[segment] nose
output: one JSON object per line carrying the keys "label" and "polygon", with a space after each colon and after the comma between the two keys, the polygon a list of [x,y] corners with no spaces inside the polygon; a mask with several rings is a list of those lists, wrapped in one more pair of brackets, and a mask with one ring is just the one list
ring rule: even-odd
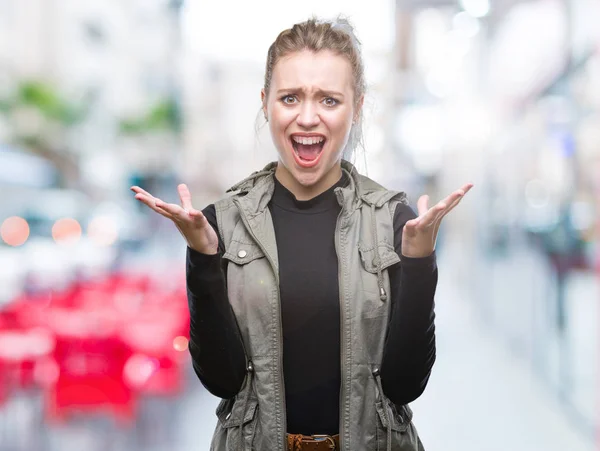
{"label": "nose", "polygon": [[310,102],[305,102],[301,105],[299,113],[297,117],[297,124],[304,128],[313,128],[320,123],[320,117],[318,113],[318,108]]}

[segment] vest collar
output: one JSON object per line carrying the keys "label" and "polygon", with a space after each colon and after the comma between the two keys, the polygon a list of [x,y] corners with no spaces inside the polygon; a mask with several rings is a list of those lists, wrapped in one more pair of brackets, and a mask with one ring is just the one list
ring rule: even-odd
{"label": "vest collar", "polygon": [[[379,208],[399,193],[387,190],[376,182],[360,174],[350,162],[342,160],[342,170],[348,174],[349,182],[346,187],[339,187],[335,189],[337,198],[342,208],[348,212],[354,211],[363,202],[369,205]],[[245,194],[241,203],[247,215],[252,216],[264,211],[272,197],[274,189],[274,175],[278,162],[271,162],[261,170],[255,172],[227,190],[228,193],[237,191],[237,194]]]}

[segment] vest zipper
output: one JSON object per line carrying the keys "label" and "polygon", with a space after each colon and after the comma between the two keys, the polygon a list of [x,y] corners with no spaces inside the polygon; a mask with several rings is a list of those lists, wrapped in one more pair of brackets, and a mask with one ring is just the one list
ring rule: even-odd
{"label": "vest zipper", "polygon": [[234,201],[240,214],[242,221],[248,232],[261,249],[271,266],[275,277],[277,293],[278,325],[277,338],[279,349],[279,366],[280,370],[279,375],[279,382],[281,389],[281,396],[283,408],[282,413],[282,427],[283,431],[280,437],[280,450],[285,450],[287,446],[286,434],[287,432],[286,406],[285,397],[285,387],[283,373],[283,357],[282,322],[280,304],[280,296],[279,275],[274,262],[266,251],[263,244],[258,239],[249,225],[248,221],[236,198]]}
{"label": "vest zipper", "polygon": [[345,437],[346,429],[343,423],[345,416],[344,407],[347,402],[345,399],[345,389],[347,384],[345,382],[346,369],[345,360],[345,342],[346,338],[345,329],[345,318],[346,314],[344,306],[344,286],[342,278],[342,262],[340,258],[340,224],[343,213],[344,206],[343,199],[343,195],[338,187],[335,191],[341,207],[341,210],[336,221],[335,236],[334,242],[336,254],[338,261],[338,281],[339,291],[340,313],[340,364],[341,368],[340,407],[339,427],[340,431],[340,451],[345,450]]}

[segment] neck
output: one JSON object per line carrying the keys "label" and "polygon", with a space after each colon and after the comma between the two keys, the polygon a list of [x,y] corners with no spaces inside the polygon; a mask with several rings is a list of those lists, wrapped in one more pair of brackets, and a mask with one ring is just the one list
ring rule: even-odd
{"label": "neck", "polygon": [[275,172],[275,176],[279,182],[295,196],[297,200],[309,200],[317,196],[326,191],[338,182],[342,174],[341,161],[336,164],[316,182],[310,185],[305,185],[299,182],[285,167],[280,161],[278,164]]}

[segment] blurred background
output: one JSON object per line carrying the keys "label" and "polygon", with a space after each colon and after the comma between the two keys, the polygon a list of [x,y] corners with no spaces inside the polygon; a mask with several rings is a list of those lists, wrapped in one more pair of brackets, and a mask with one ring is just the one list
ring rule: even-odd
{"label": "blurred background", "polygon": [[434,203],[469,180],[476,186],[444,222],[437,244],[440,278],[436,297],[438,358],[426,392],[413,405],[416,426],[428,451],[600,450],[598,356],[600,349],[599,321],[600,73],[599,0],[373,0],[206,2],[193,0],[0,0],[0,451],[69,450],[203,450],[209,447],[218,399],[206,392],[191,370],[187,349],[188,321],[185,288],[185,244],[172,224],[135,201],[129,187],[135,184],[168,201],[177,202],[176,184],[186,182],[199,209],[221,197],[230,185],[277,158],[259,109],[267,49],[280,31],[315,14],[328,19],[344,13],[354,24],[363,45],[369,91],[365,106],[365,149],[355,153],[354,164],[388,188],[406,191],[414,208],[419,195],[428,193]]}

